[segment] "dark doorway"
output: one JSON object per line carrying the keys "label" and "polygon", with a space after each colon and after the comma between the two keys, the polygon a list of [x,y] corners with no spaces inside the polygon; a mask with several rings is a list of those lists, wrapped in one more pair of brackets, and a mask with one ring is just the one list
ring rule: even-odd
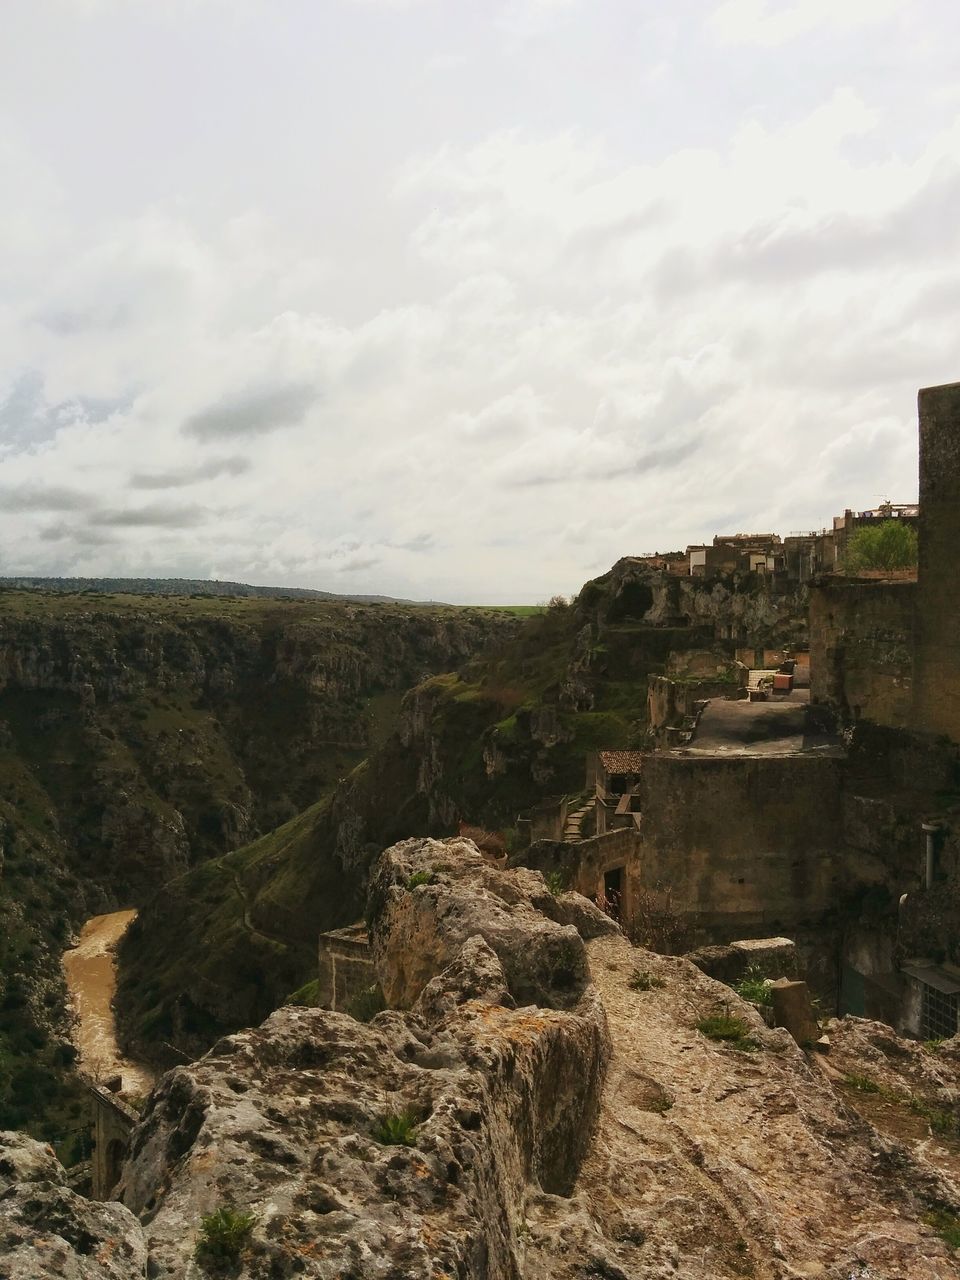
{"label": "dark doorway", "polygon": [[126,1153],[126,1143],[116,1138],[109,1141],[106,1148],[105,1159],[103,1194],[104,1199],[108,1198],[119,1181]]}
{"label": "dark doorway", "polygon": [[623,889],[624,871],[623,867],[617,867],[604,872],[604,888],[605,910],[612,918],[619,922],[622,916]]}

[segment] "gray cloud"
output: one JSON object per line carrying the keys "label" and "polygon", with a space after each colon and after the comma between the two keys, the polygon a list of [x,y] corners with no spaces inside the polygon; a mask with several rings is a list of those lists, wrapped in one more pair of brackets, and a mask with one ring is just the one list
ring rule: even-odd
{"label": "gray cloud", "polygon": [[359,557],[348,560],[338,567],[338,572],[350,572],[348,573],[361,572],[372,568],[380,563],[379,557],[375,557],[361,558]]}
{"label": "gray cloud", "polygon": [[726,240],[704,265],[698,281],[707,287],[719,277],[752,277],[766,282],[808,281],[815,273],[834,270],[874,272],[886,264],[941,256],[955,251],[960,239],[960,224],[955,215],[960,196],[960,172],[940,173],[897,208],[880,217],[836,211],[803,228],[780,230],[775,223],[757,223],[739,236]]}
{"label": "gray cloud", "polygon": [[203,523],[209,518],[211,512],[199,505],[187,505],[177,506],[158,503],[135,509],[121,510],[105,510],[97,512],[89,518],[89,524],[100,527],[131,528],[148,527],[191,528]]}
{"label": "gray cloud", "polygon": [[0,444],[14,447],[18,451],[29,449],[52,439],[61,428],[83,422],[93,424],[104,421],[113,413],[128,405],[129,399],[79,396],[73,399],[52,403],[47,400],[45,378],[42,370],[31,368],[23,371],[15,377],[5,399],[0,404]]}
{"label": "gray cloud", "polygon": [[222,476],[237,476],[248,472],[252,465],[249,459],[237,455],[220,458],[213,458],[199,465],[155,473],[137,472],[130,476],[129,483],[132,488],[144,490],[160,490],[183,487]]}
{"label": "gray cloud", "polygon": [[110,547],[120,545],[120,539],[80,524],[61,523],[44,527],[38,535],[42,542],[70,542],[77,545],[89,547]]}
{"label": "gray cloud", "polygon": [[0,485],[0,513],[46,511],[88,511],[97,505],[90,495],[68,487],[38,483],[26,483],[18,486]]}
{"label": "gray cloud", "polygon": [[510,488],[533,489],[564,485],[576,485],[585,480],[614,482],[617,478],[624,479],[637,473],[654,472],[674,467],[696,453],[701,444],[695,440],[671,446],[664,446],[644,451],[634,457],[625,449],[622,456],[612,461],[589,461],[589,452],[583,451],[588,460],[573,468],[564,464],[562,459],[551,467],[510,478],[506,482]]}
{"label": "gray cloud", "polygon": [[122,329],[130,323],[132,316],[131,308],[125,304],[117,304],[113,306],[54,310],[40,313],[35,317],[36,321],[58,337],[75,337],[89,331],[98,330],[108,332]]}
{"label": "gray cloud", "polygon": [[183,427],[184,433],[201,440],[257,435],[300,423],[319,396],[315,388],[302,382],[282,387],[249,390],[225,398],[188,418]]}
{"label": "gray cloud", "polygon": [[392,545],[399,549],[417,553],[421,553],[433,549],[436,544],[433,535],[428,533],[422,533],[406,541],[394,543]]}

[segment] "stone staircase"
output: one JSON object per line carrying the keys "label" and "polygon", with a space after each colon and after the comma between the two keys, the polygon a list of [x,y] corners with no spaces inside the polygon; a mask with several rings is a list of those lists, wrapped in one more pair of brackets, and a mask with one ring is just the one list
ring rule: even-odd
{"label": "stone staircase", "polygon": [[596,805],[596,795],[594,794],[579,808],[567,816],[563,837],[563,841],[569,843],[577,842],[583,839],[583,825],[586,818],[594,809]]}

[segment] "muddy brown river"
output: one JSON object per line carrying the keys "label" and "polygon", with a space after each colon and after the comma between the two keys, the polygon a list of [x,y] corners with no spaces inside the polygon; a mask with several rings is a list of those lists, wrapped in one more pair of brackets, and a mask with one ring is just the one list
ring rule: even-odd
{"label": "muddy brown river", "polygon": [[119,1074],[122,1078],[122,1092],[133,1095],[144,1095],[153,1087],[154,1075],[147,1067],[124,1057],[118,1048],[112,1002],[116,987],[115,950],[117,943],[136,915],[136,910],[129,909],[90,918],[83,927],[78,946],[63,953],[63,965],[72,1004],[77,1017],[74,1040],[79,1052],[79,1068],[97,1082]]}

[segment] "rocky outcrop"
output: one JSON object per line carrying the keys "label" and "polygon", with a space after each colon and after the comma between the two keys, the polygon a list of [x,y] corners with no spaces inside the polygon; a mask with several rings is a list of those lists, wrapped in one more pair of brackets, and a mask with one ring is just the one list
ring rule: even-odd
{"label": "rocky outcrop", "polygon": [[[494,871],[469,841],[408,841],[387,851],[378,865],[371,902],[376,963],[386,990],[410,1008],[383,1012],[367,1026],[345,1015],[304,1008],[280,1009],[259,1028],[225,1038],[200,1062],[168,1072],[149,1100],[122,1179],[123,1201],[143,1217],[151,1255],[151,1276],[188,1276],[199,1217],[226,1203],[257,1218],[238,1276],[429,1277],[458,1275],[496,1280],[522,1275],[523,1207],[529,1189],[559,1197],[570,1192],[589,1141],[609,1051],[604,1014],[588,978],[582,937],[563,917],[569,913],[593,931],[616,931],[590,904],[555,904],[538,874]],[[412,970],[406,948],[423,943]],[[553,920],[537,909],[550,898]]]}
{"label": "rocky outcrop", "polygon": [[[551,1008],[572,1008],[582,999],[588,980],[584,947],[576,927],[553,918],[564,911],[546,888],[541,873],[527,870],[504,872],[487,865],[471,843],[411,840],[394,846],[378,865],[371,884],[370,899],[378,926],[373,936],[374,955],[384,994],[390,1007],[411,1009],[432,977],[453,961],[469,939],[482,938],[497,955],[514,1001]],[[417,892],[406,892],[406,886],[420,881]],[[571,902],[579,901],[576,895],[567,895]]]}
{"label": "rocky outcrop", "polygon": [[[957,1154],[960,1047],[909,1044],[881,1024],[848,1018],[830,1023],[831,1054],[806,1054],[783,1029],[769,1030],[755,1009],[686,959],[635,949],[590,902],[571,894],[554,898],[535,872],[500,870],[486,862],[472,842],[406,840],[383,853],[374,873],[369,915],[377,969],[384,988],[399,1005],[365,1022],[304,1006],[283,1008],[257,1028],[224,1038],[201,1060],[167,1073],[148,1100],[121,1179],[123,1203],[139,1216],[150,1278],[196,1280],[219,1271],[194,1255],[202,1219],[220,1209],[251,1216],[226,1273],[239,1280],[314,1278],[325,1280],[591,1280],[954,1280],[960,1231],[960,1158]],[[49,1153],[22,1139],[0,1158],[0,1225],[19,1265],[24,1249],[56,1243],[59,1274],[81,1280],[144,1274],[135,1223],[116,1206],[94,1206],[66,1191]],[[77,1270],[88,1240],[97,1266],[122,1246],[128,1271]],[[11,1276],[50,1275],[38,1267]]]}
{"label": "rocky outcrop", "polygon": [[586,585],[577,600],[577,611],[602,623],[616,622],[630,617],[656,627],[710,627],[716,639],[737,639],[748,645],[804,644],[807,639],[808,588],[795,583],[784,583],[755,574],[732,574],[706,580],[671,574],[636,557],[624,557],[604,576]]}
{"label": "rocky outcrop", "polygon": [[[497,870],[467,841],[406,840],[386,851],[372,876],[370,912],[377,971],[394,1007],[366,1024],[319,1010],[288,1007],[256,1029],[224,1039],[199,1063],[168,1073],[149,1101],[124,1173],[124,1201],[142,1216],[156,1276],[188,1277],[200,1217],[226,1205],[257,1219],[235,1275],[488,1280],[729,1280],[750,1276],[773,1280],[947,1280],[957,1273],[950,1242],[960,1227],[960,1192],[950,1140],[915,1142],[870,1118],[859,1099],[901,1094],[903,1113],[931,1127],[947,1124],[937,1111],[919,1117],[908,1098],[922,1096],[930,1108],[952,1109],[958,1096],[958,1053],[950,1043],[932,1053],[877,1025],[849,1019],[831,1025],[832,1056],[805,1055],[784,1030],[769,1030],[755,1009],[684,958],[659,956],[632,947],[609,920],[577,894],[554,898],[537,872]],[[861,1094],[849,1083],[859,1062],[883,1093]]]}
{"label": "rocky outcrop", "polygon": [[18,1133],[0,1132],[0,1276],[5,1280],[134,1280],[147,1275],[147,1252],[140,1224],[130,1211],[118,1203],[93,1202],[67,1188],[65,1172],[50,1148]]}
{"label": "rocky outcrop", "polygon": [[[827,1077],[819,1055],[805,1054],[784,1030],[769,1030],[755,1010],[683,958],[659,956],[630,947],[622,938],[604,937],[588,943],[590,969],[608,1019],[613,1047],[597,1130],[570,1197],[531,1196],[526,1207],[524,1277],[575,1280],[592,1275],[620,1280],[732,1280],[736,1277],[801,1280],[953,1280],[958,1259],[947,1240],[960,1238],[960,1191],[948,1151],[908,1146],[855,1111],[839,1075]],[[881,1054],[912,1058],[922,1053],[884,1028]],[[937,1070],[958,1082],[956,1071],[945,1054]]]}

